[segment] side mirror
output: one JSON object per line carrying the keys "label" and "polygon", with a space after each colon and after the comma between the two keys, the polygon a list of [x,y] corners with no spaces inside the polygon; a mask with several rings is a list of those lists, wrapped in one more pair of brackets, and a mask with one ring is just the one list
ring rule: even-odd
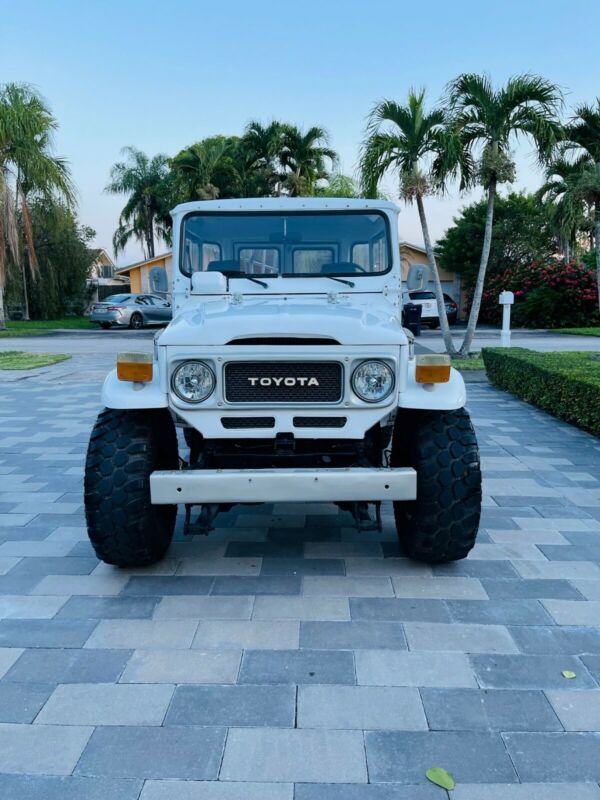
{"label": "side mirror", "polygon": [[165,294],[169,292],[168,283],[168,277],[165,269],[161,267],[152,267],[149,272],[149,276],[150,292],[158,294]]}
{"label": "side mirror", "polygon": [[430,271],[428,266],[424,264],[411,265],[407,274],[406,283],[407,289],[410,291],[420,291],[424,289],[430,280]]}

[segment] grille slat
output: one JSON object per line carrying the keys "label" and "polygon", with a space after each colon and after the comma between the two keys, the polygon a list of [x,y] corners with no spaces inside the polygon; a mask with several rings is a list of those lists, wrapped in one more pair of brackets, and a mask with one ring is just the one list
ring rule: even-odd
{"label": "grille slat", "polygon": [[319,417],[295,416],[293,419],[293,426],[299,428],[343,428],[347,421],[347,417]]}
{"label": "grille slat", "polygon": [[241,429],[264,428],[273,428],[275,425],[275,421],[274,417],[241,417],[237,418],[233,417],[222,417],[221,422],[224,428],[229,429]]}
{"label": "grille slat", "polygon": [[342,396],[342,365],[337,362],[304,362],[296,361],[256,362],[244,361],[227,363],[224,370],[225,382],[225,397],[228,403],[335,403],[340,401]]}

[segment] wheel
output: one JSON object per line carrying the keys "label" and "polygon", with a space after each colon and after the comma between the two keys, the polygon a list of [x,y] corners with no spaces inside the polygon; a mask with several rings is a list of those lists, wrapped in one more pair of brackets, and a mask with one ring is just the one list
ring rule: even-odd
{"label": "wheel", "polygon": [[150,505],[150,474],[157,469],[178,469],[178,455],[175,428],[168,410],[119,410],[105,409],[99,416],[92,432],[88,448],[85,469],[84,498],[88,535],[98,558],[106,563],[124,567],[142,566],[154,563],[163,557],[172,539],[178,506]]}
{"label": "wheel", "polygon": [[143,324],[143,319],[142,315],[138,312],[134,312],[131,316],[129,326],[132,329],[138,329],[142,328]]}
{"label": "wheel", "polygon": [[477,439],[468,413],[464,408],[452,411],[404,411],[396,419],[391,462],[391,466],[412,466],[417,472],[417,500],[407,502],[394,502],[394,513],[399,541],[406,554],[416,560],[432,563],[441,563],[465,558],[474,546],[478,530],[481,507],[481,474]]}
{"label": "wheel", "polygon": [[105,330],[107,330],[111,328],[111,323],[107,322],[102,322],[101,324],[100,322],[100,327]]}

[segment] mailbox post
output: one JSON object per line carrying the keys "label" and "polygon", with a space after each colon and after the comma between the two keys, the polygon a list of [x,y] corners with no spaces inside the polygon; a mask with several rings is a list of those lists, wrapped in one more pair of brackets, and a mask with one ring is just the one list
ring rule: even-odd
{"label": "mailbox post", "polygon": [[511,334],[510,325],[511,306],[514,304],[514,292],[504,290],[499,297],[499,303],[503,308],[501,336],[501,347],[510,347]]}

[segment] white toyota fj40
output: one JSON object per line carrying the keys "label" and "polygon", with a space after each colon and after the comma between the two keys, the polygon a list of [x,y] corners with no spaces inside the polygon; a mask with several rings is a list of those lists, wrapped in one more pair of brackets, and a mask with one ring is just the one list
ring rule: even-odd
{"label": "white toyota fj40", "polygon": [[[441,562],[464,558],[475,544],[481,508],[481,479],[477,442],[465,405],[464,379],[451,367],[448,356],[415,355],[412,335],[402,327],[398,210],[391,202],[337,199],[280,198],[194,202],[181,205],[173,211],[173,322],[155,338],[154,354],[122,353],[103,386],[103,410],[91,435],[85,471],[85,504],[89,536],[100,560],[127,567],[148,564],[163,557],[172,539],[178,504],[186,504],[185,533],[209,532],[216,513],[238,503],[305,501],[334,502],[353,513],[360,529],[380,528],[380,502],[392,500],[399,539],[404,552],[417,560]],[[175,427],[181,426],[190,452],[180,459]],[[192,506],[202,507],[195,522],[192,518]],[[369,504],[374,504],[376,519],[370,519]]]}

